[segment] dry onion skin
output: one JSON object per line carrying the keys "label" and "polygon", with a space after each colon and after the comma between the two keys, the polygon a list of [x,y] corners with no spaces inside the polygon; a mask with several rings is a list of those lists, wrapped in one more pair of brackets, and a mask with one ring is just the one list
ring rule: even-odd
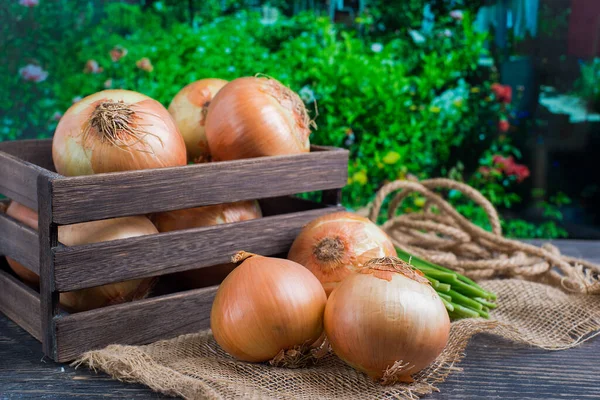
{"label": "dry onion skin", "polygon": [[412,375],[420,371],[434,361],[444,348],[448,340],[450,327],[450,321],[444,305],[438,295],[423,275],[401,260],[396,258],[373,259],[365,268],[345,279],[331,294],[328,300],[324,317],[326,334],[336,355],[356,369],[385,384],[400,382],[412,382]]}
{"label": "dry onion skin", "polygon": [[207,140],[213,160],[218,161],[270,156],[305,153],[310,151],[309,136],[313,125],[304,104],[298,95],[275,79],[254,77],[246,77],[233,80],[222,88],[210,103],[205,126]]}
{"label": "dry onion skin", "polygon": [[169,113],[171,114],[180,132],[184,139],[187,151],[188,161],[197,162],[204,162],[210,160],[210,153],[205,132],[205,122],[209,104],[217,93],[227,82],[225,79],[203,79],[192,83],[184,87],[175,95],[168,108]]}
{"label": "dry onion skin", "polygon": [[[261,218],[262,214],[258,201],[241,201],[238,202],[158,213],[150,217],[160,233],[165,232],[231,223]],[[180,289],[194,289],[218,284],[237,266],[232,263],[227,263],[178,273],[174,274],[174,280]]]}
{"label": "dry onion skin", "polygon": [[245,259],[221,284],[216,294],[211,313],[211,328],[216,341],[226,352],[238,359],[251,362],[260,362],[272,360],[283,351],[309,346],[319,339],[323,331],[323,314],[327,298],[321,284],[310,272],[300,265],[289,260],[251,255],[242,252],[237,258],[251,257]]}
{"label": "dry onion skin", "polygon": [[[159,233],[147,217],[134,216],[62,226],[58,227],[58,238],[61,243],[67,246],[73,246],[107,241]],[[147,296],[153,284],[154,278],[144,278],[109,284],[60,294],[60,305],[69,312],[76,312],[85,311],[109,305],[116,304],[143,298]],[[38,221],[37,214],[31,209],[13,201],[7,209],[7,215],[36,230],[38,229]],[[7,257],[8,264],[14,272],[24,281],[34,287],[39,285],[39,276],[14,260]]]}
{"label": "dry onion skin", "polygon": [[330,214],[317,218],[304,227],[293,243],[287,258],[308,268],[321,282],[328,295],[344,278],[362,268],[365,263],[374,258],[387,257],[395,257],[397,253],[391,241],[385,232],[368,219],[349,212],[340,212]]}
{"label": "dry onion skin", "polygon": [[52,155],[57,173],[67,176],[74,176],[165,167],[182,166],[187,164],[185,143],[168,111],[158,102],[140,93],[124,90],[106,90],[91,95],[72,105],[60,120],[55,132],[52,145]]}

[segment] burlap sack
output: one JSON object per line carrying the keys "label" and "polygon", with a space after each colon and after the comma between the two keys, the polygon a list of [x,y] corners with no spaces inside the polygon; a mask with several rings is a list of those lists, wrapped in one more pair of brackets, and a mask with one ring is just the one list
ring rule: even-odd
{"label": "burlap sack", "polygon": [[436,384],[442,381],[453,371],[458,369],[457,365],[470,338],[479,332],[488,332],[514,341],[547,349],[557,350],[572,347],[597,334],[600,329],[600,297],[581,294],[567,294],[559,289],[538,283],[514,279],[484,281],[481,286],[498,294],[499,308],[493,312],[490,320],[474,319],[461,320],[452,324],[450,339],[444,351],[432,365],[417,375],[415,383],[382,386],[348,366],[331,353],[312,367],[301,369],[285,369],[262,364],[251,364],[235,360],[220,349],[209,331],[187,335],[145,346],[127,346],[113,345],[101,350],[86,353],[79,361],[93,369],[103,371],[121,381],[142,383],[160,393],[192,399],[386,399],[414,398],[434,391]]}

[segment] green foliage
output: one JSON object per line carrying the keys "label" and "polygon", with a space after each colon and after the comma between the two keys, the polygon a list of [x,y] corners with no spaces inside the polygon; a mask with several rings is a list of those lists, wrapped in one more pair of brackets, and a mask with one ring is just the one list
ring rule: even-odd
{"label": "green foliage", "polygon": [[[478,176],[477,167],[493,163],[492,156],[507,149],[489,147],[497,143],[497,122],[502,111],[495,99],[477,61],[484,53],[485,36],[474,31],[470,14],[466,11],[462,21],[441,14],[431,31],[419,30],[423,0],[412,0],[401,7],[410,21],[394,35],[376,35],[372,33],[359,37],[357,32],[333,25],[328,19],[302,13],[292,18],[282,17],[274,24],[265,24],[260,15],[242,11],[216,18],[217,8],[203,7],[192,25],[186,19],[188,15],[176,2],[154,2],[146,8],[122,3],[108,3],[99,11],[82,5],[68,9],[69,17],[63,17],[46,1],[30,10],[15,3],[8,8],[15,25],[4,29],[3,34],[14,35],[3,47],[11,62],[0,66],[0,90],[11,95],[2,105],[0,140],[51,136],[56,125],[55,114],[64,112],[76,99],[107,88],[121,88],[139,91],[156,99],[167,106],[174,95],[186,84],[207,77],[229,79],[261,73],[278,79],[301,95],[319,127],[311,138],[313,143],[348,148],[351,154],[348,183],[343,192],[345,205],[355,209],[365,205],[384,182],[415,176],[419,178],[454,174],[482,191],[497,206],[508,208],[520,200],[513,190],[517,182],[513,177]],[[48,73],[47,79],[37,82],[23,80],[18,70],[28,64],[37,64]],[[534,226],[543,231],[508,225],[510,230],[529,236],[556,232]],[[482,215],[456,200],[463,213],[484,226]],[[111,52],[117,45],[128,51],[116,62],[111,57]],[[98,69],[84,71],[90,60],[97,62]],[[36,34],[26,33],[28,24],[36,24]],[[145,58],[151,63],[138,68],[138,61]],[[65,21],[77,24],[56,30]]]}
{"label": "green foliage", "polygon": [[581,75],[575,84],[575,89],[580,96],[589,102],[590,107],[595,111],[600,111],[600,58],[595,58],[588,63],[583,63],[581,66]]}

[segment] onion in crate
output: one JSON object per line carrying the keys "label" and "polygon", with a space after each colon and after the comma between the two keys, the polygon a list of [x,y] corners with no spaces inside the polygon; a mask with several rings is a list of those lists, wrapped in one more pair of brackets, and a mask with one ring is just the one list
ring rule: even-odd
{"label": "onion in crate", "polygon": [[124,90],[106,90],[88,96],[71,106],[59,121],[52,143],[52,155],[56,171],[64,176],[74,176],[165,167],[182,166],[187,164],[185,143],[168,111],[158,102],[140,93]]}
{"label": "onion in crate", "polygon": [[[135,216],[96,221],[62,226],[58,227],[58,241],[67,246],[73,246],[107,241],[159,233],[147,217]],[[84,311],[105,306],[143,298],[147,296],[154,281],[153,277],[109,284],[60,294],[60,303],[63,308],[71,312]],[[38,217],[34,210],[12,201],[7,210],[7,215],[36,230],[38,229]],[[10,268],[24,281],[34,287],[39,285],[39,276],[14,260],[7,257]]]}
{"label": "onion in crate", "polygon": [[186,86],[177,93],[169,105],[168,110],[172,116],[185,142],[189,161],[197,162],[210,161],[210,153],[206,139],[205,128],[206,116],[210,102],[217,93],[228,82],[220,79],[202,79]]}
{"label": "onion in crate", "polygon": [[233,80],[219,91],[210,104],[205,125],[206,135],[212,158],[218,161],[268,156],[305,153],[310,151],[309,137],[313,123],[310,119],[304,104],[298,95],[275,79],[254,77],[245,77]]}
{"label": "onion in crate", "polygon": [[[239,222],[263,217],[258,201],[241,201],[239,202],[192,208],[159,213],[154,214],[151,218],[159,232],[166,232]],[[236,266],[232,262],[173,274],[170,278],[175,286],[184,289],[190,289],[204,287],[220,283]]]}

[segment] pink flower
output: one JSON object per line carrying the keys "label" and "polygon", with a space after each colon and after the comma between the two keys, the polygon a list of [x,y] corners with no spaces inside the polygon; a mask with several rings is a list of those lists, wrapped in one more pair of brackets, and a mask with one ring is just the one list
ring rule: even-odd
{"label": "pink flower", "polygon": [[530,176],[530,172],[529,168],[525,165],[516,163],[513,157],[511,156],[505,158],[499,155],[495,155],[493,158],[494,163],[499,165],[502,171],[507,175],[516,177],[519,183],[526,179],[526,178]]}
{"label": "pink flower", "polygon": [[104,83],[103,85],[105,89],[109,89],[111,88],[113,83],[112,79],[107,79]]}
{"label": "pink flower", "polygon": [[128,52],[127,49],[119,45],[116,45],[109,53],[111,58],[113,62],[117,62],[122,58],[127,55]]}
{"label": "pink flower", "polygon": [[19,69],[19,73],[22,78],[27,81],[36,82],[41,82],[45,80],[48,76],[48,72],[43,70],[40,66],[32,64],[28,64],[28,65]]}
{"label": "pink flower", "polygon": [[506,132],[510,129],[510,125],[509,121],[505,119],[501,119],[498,123],[498,128],[500,132]]}
{"label": "pink flower", "polygon": [[499,102],[509,104],[512,100],[512,88],[508,85],[503,85],[496,83],[495,83],[491,85],[491,88]]}
{"label": "pink flower", "polygon": [[91,59],[87,61],[83,71],[85,73],[90,73],[97,74],[103,72],[103,68],[99,66],[98,62],[95,60]]}
{"label": "pink flower", "polygon": [[81,96],[77,96],[72,99],[72,104],[74,104],[82,100],[82,97]]}
{"label": "pink flower", "polygon": [[136,62],[136,66],[140,69],[147,72],[152,72],[154,67],[153,66],[151,63],[151,61],[146,57],[144,57]]}
{"label": "pink flower", "polygon": [[459,21],[463,19],[463,11],[461,10],[454,10],[449,13],[450,17],[454,19]]}
{"label": "pink flower", "polygon": [[59,121],[61,118],[63,114],[57,111],[57,112],[54,113],[52,117],[52,120],[57,121]]}
{"label": "pink flower", "polygon": [[36,6],[39,4],[39,0],[19,0],[19,4],[26,7],[31,8]]}

